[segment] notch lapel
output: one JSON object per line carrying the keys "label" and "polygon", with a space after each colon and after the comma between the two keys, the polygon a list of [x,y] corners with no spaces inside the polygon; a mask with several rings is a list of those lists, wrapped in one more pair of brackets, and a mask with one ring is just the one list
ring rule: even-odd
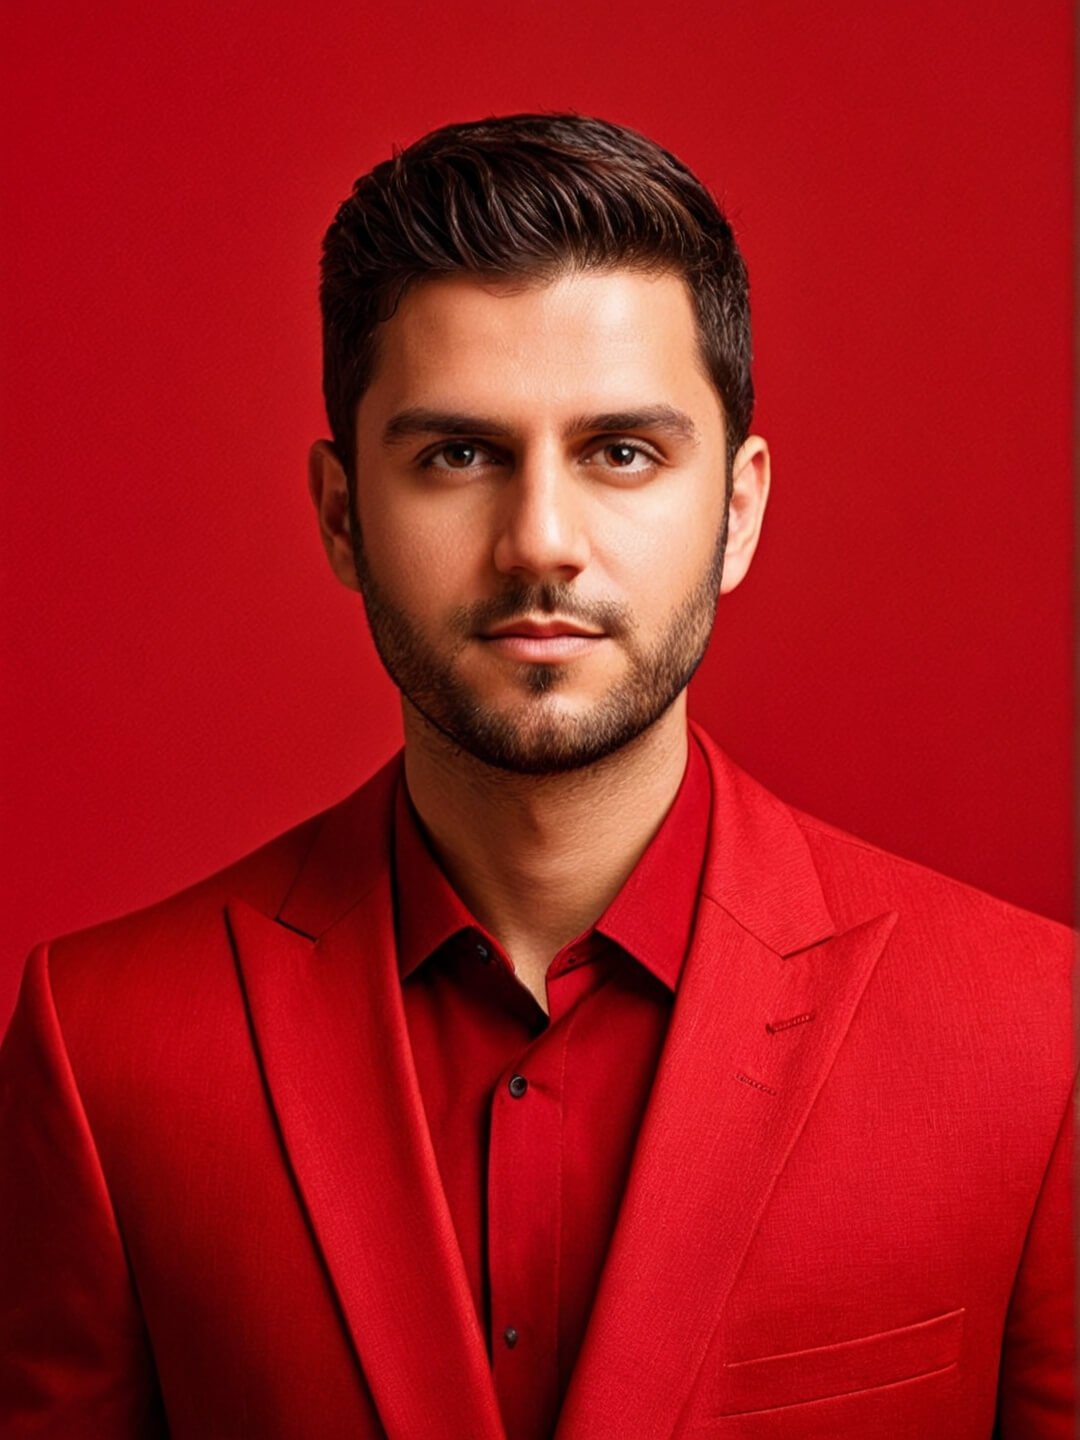
{"label": "notch lapel", "polygon": [[734,766],[699,730],[712,773],[714,804],[709,851],[695,929],[586,1337],[561,1413],[557,1440],[660,1440],[675,1430],[740,1265],[777,1180],[828,1075],[862,995],[896,920],[892,911],[836,934],[805,839],[788,809]]}
{"label": "notch lapel", "polygon": [[240,901],[229,902],[228,917],[267,1087],[289,1160],[358,1358],[386,1431],[393,1440],[504,1439],[484,1341],[437,1167],[412,1057],[396,961],[388,841],[397,764],[393,764],[328,816],[277,920]]}

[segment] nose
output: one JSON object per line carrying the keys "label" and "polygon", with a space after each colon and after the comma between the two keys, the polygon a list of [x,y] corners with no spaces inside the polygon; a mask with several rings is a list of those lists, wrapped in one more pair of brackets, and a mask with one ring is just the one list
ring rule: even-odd
{"label": "nose", "polygon": [[522,458],[503,490],[493,559],[497,570],[524,583],[569,582],[587,566],[590,554],[579,482],[571,472],[571,467],[557,455],[550,452]]}

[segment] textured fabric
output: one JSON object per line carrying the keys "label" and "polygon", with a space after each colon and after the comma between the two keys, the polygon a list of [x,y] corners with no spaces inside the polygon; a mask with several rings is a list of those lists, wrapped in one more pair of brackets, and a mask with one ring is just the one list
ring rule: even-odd
{"label": "textured fabric", "polygon": [[[556,1440],[867,1440],[990,1440],[1075,1440],[1072,1172],[1075,1067],[1071,991],[1075,937],[1066,929],[861,842],[783,805],[699,732],[714,800],[694,927],[600,1281],[556,1426]],[[394,941],[391,844],[400,756],[351,796],[218,875],[152,908],[35,949],[0,1057],[0,1435],[33,1436],[397,1440],[505,1440],[488,1350],[436,1158],[412,1053]]]}
{"label": "textured fabric", "polygon": [[704,854],[710,804],[709,776],[699,745],[692,739],[683,781],[662,825],[599,921],[556,953],[546,973],[548,1015],[513,973],[513,963],[495,939],[480,927],[438,866],[401,780],[395,801],[395,907],[399,962],[411,1045],[440,1173],[492,1364],[496,1392],[509,1440],[540,1440],[551,1434],[581,1343],[619,1208],[640,1119],[647,1101],[692,927]]}

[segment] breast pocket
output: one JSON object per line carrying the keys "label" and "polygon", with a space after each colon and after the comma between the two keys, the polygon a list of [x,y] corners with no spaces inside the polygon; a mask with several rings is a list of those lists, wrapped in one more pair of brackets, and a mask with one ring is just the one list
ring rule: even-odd
{"label": "breast pocket", "polygon": [[726,1363],[713,1373],[708,1413],[715,1418],[744,1415],[859,1393],[948,1371],[959,1362],[965,1311],[962,1307],[916,1323],[814,1348]]}

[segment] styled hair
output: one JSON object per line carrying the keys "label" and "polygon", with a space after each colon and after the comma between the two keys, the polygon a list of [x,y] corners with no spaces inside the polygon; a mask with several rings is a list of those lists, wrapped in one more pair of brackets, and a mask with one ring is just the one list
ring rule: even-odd
{"label": "styled hair", "polygon": [[748,279],[731,227],[704,184],[676,157],[637,131],[603,120],[568,113],[509,115],[435,129],[358,179],[327,230],[322,251],[320,296],[323,330],[323,390],[333,442],[348,479],[354,505],[356,408],[373,375],[378,325],[391,317],[409,286],[429,278],[465,274],[485,280],[548,281],[576,271],[628,268],[647,273],[674,273],[685,279],[694,305],[703,363],[725,407],[728,496],[733,456],[748,434],[753,402]]}

